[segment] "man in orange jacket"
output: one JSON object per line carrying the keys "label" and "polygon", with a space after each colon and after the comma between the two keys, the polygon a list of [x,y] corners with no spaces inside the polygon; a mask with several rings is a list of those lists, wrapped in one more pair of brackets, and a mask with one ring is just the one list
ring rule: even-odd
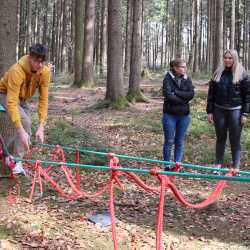
{"label": "man in orange jacket", "polygon": [[[40,142],[44,142],[44,128],[47,116],[48,104],[48,87],[50,80],[50,71],[48,67],[44,65],[47,54],[47,48],[39,43],[34,45],[29,48],[29,54],[24,56],[16,63],[9,68],[9,69],[0,80],[0,104],[6,108],[12,125],[16,132],[14,136],[9,137],[5,142],[10,150],[12,155],[22,158],[29,149],[31,130],[31,121],[28,112],[27,100],[35,94],[38,89],[39,97],[38,113],[39,119],[39,125],[36,133],[36,137]],[[24,172],[21,161],[16,164],[16,168],[12,171],[16,174]]]}

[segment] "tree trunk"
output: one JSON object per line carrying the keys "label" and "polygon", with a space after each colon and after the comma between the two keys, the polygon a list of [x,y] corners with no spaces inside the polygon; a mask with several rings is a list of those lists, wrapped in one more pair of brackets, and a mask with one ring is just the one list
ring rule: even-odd
{"label": "tree trunk", "polygon": [[95,24],[94,31],[95,29],[94,36],[94,58],[93,67],[94,67],[96,72],[99,72],[100,54],[100,21],[101,17],[100,8],[100,0],[96,0],[95,15]]}
{"label": "tree trunk", "polygon": [[240,45],[241,41],[241,17],[240,8],[241,0],[235,0],[237,1],[236,3],[236,7],[235,20],[236,18],[235,27],[236,25],[235,30],[235,48],[238,52],[238,53],[240,57],[241,51],[241,43]]}
{"label": "tree trunk", "polygon": [[27,12],[28,10],[27,17],[27,27],[26,32],[27,30],[26,39],[27,39],[26,42],[26,48],[27,48],[26,50],[27,52],[30,46],[31,46],[32,40],[32,26],[31,28],[32,21],[31,23],[32,19],[32,0],[28,0],[28,5]]}
{"label": "tree trunk", "polygon": [[190,26],[191,26],[190,36],[191,40],[191,46],[189,59],[189,63],[191,66],[193,72],[194,57],[195,49],[194,42],[195,36],[194,38],[195,33],[195,29],[196,15],[196,0],[192,0],[191,3],[191,7],[190,7],[192,15],[191,22]]}
{"label": "tree trunk", "polygon": [[147,66],[149,69],[150,65],[150,36],[149,32],[150,34],[149,29],[150,29],[149,26],[148,22],[146,22],[145,27],[146,25],[145,29],[146,45],[146,58]]}
{"label": "tree trunk", "polygon": [[69,20],[70,24],[70,36],[68,48],[68,53],[69,57],[68,62],[68,67],[69,73],[73,73],[74,72],[73,65],[73,57],[74,49],[73,42],[75,39],[75,25],[74,27],[75,19],[75,11],[74,13],[75,7],[75,0],[73,0],[70,5],[70,16]]}
{"label": "tree trunk", "polygon": [[139,101],[144,101],[145,99],[140,90],[141,68],[142,51],[141,50],[141,21],[142,14],[141,16],[142,7],[141,9],[142,0],[134,0],[133,3],[133,27],[132,34],[131,55],[130,65],[129,84],[129,88],[127,96],[127,98],[130,102]]}
{"label": "tree trunk", "polygon": [[235,0],[231,0],[231,25],[230,40],[230,48],[234,49],[235,45]]}
{"label": "tree trunk", "polygon": [[101,32],[100,37],[101,35],[100,42],[100,76],[103,76],[104,66],[105,61],[107,53],[107,12],[108,0],[102,0],[101,20]]}
{"label": "tree trunk", "polygon": [[169,42],[168,36],[169,38],[169,27],[168,23],[169,19],[169,0],[166,0],[166,8],[165,12],[166,10],[165,17],[165,28],[166,32],[165,39],[165,46],[164,61],[164,67],[166,67],[167,63],[167,55],[169,54],[168,50],[169,46],[168,42]]}
{"label": "tree trunk", "polygon": [[216,32],[215,40],[215,44],[214,51],[216,51],[216,56],[214,56],[213,65],[213,71],[214,71],[222,64],[223,56],[223,14],[224,0],[221,0],[216,2],[216,10],[217,8],[216,15],[216,19],[215,34]]}
{"label": "tree trunk", "polygon": [[208,58],[207,71],[213,70],[213,60],[215,53],[214,54],[215,48],[214,49],[215,44],[215,36],[216,32],[215,28],[216,24],[216,14],[217,10],[216,5],[216,0],[210,0],[209,3],[209,19],[208,17],[209,24],[208,43]]}
{"label": "tree trunk", "polygon": [[164,56],[164,19],[162,19],[161,24],[161,45],[160,49],[161,47],[160,53],[161,57],[160,58],[160,63],[161,61],[160,66],[161,70],[163,68]]}
{"label": "tree trunk", "polygon": [[179,57],[179,59],[182,55],[182,25],[183,7],[183,2],[182,0],[178,0],[177,3],[177,14],[176,31],[176,48],[175,57]]}
{"label": "tree trunk", "polygon": [[26,32],[25,27],[27,26],[25,25],[26,19],[25,13],[26,5],[26,1],[24,0],[20,0],[19,18],[19,32],[18,49],[18,58],[19,58],[24,55],[25,42]]}
{"label": "tree trunk", "polygon": [[247,56],[247,50],[249,49],[248,42],[248,15],[247,0],[244,0],[244,12],[243,19],[244,17],[243,24],[244,29],[243,34],[243,62],[242,60],[244,67],[245,65],[246,69],[248,64],[247,59],[248,61]]}
{"label": "tree trunk", "polygon": [[56,48],[56,41],[55,43],[56,31],[57,28],[56,23],[56,3],[54,3],[53,6],[53,13],[52,28],[52,32],[51,47],[51,55],[50,59],[55,66],[55,62]]}
{"label": "tree trunk", "polygon": [[61,33],[61,38],[60,55],[60,65],[61,72],[64,72],[66,70],[66,66],[68,58],[66,54],[67,38],[67,25],[66,20],[67,22],[67,17],[69,13],[68,11],[67,0],[63,0],[61,8],[62,9],[61,14],[61,24],[62,28]]}
{"label": "tree trunk", "polygon": [[75,7],[75,48],[74,67],[74,73],[75,71],[74,80],[74,86],[81,87],[82,70],[83,58],[83,44],[84,28],[83,24],[84,18],[84,1],[80,0],[76,0]]}
{"label": "tree trunk", "polygon": [[58,4],[57,8],[58,12],[58,24],[57,41],[57,71],[61,73],[62,71],[62,52],[63,34],[63,7],[65,0],[58,0]]}
{"label": "tree trunk", "polygon": [[44,8],[43,19],[43,29],[42,40],[43,44],[48,45],[48,41],[47,43],[48,39],[47,35],[48,29],[48,0],[45,0],[44,3],[43,10]]}
{"label": "tree trunk", "polygon": [[108,42],[107,65],[107,80],[106,99],[110,101],[112,106],[121,108],[124,104],[125,99],[123,91],[123,57],[122,34],[122,0],[109,0],[108,9]]}
{"label": "tree trunk", "polygon": [[0,0],[0,6],[1,4],[0,13],[0,38],[1,36],[0,43],[0,78],[7,70],[16,60],[16,56],[17,34],[17,21],[18,5],[18,1],[14,0],[10,0],[8,1],[4,0]]}
{"label": "tree trunk", "polygon": [[36,21],[35,38],[35,43],[40,43],[41,41],[41,23],[40,19],[41,21],[40,16],[42,11],[41,10],[41,2],[39,1],[36,2],[36,9],[35,7],[36,15],[35,13],[36,18],[35,16]]}
{"label": "tree trunk", "polygon": [[124,68],[124,72],[125,74],[129,73],[130,67],[131,43],[131,39],[132,31],[131,33],[132,24],[132,20],[133,10],[132,6],[133,0],[127,0],[127,5],[126,22],[126,35],[125,52],[125,57]]}
{"label": "tree trunk", "polygon": [[84,51],[83,64],[82,81],[82,85],[87,86],[89,87],[94,85],[93,66],[94,38],[95,17],[95,7],[96,1],[94,0],[86,0],[85,5],[85,13],[84,34]]}
{"label": "tree trunk", "polygon": [[248,12],[248,25],[247,23],[248,27],[248,67],[247,67],[249,71],[250,69],[250,47],[249,49],[250,45],[250,4],[248,1],[248,9],[247,7],[248,11],[247,14]]}
{"label": "tree trunk", "polygon": [[200,38],[199,40],[200,32],[200,24],[199,20],[200,16],[200,0],[195,0],[195,13],[194,18],[195,16],[194,25],[194,33],[193,40],[194,54],[193,69],[193,73],[198,73],[199,71],[199,44]]}

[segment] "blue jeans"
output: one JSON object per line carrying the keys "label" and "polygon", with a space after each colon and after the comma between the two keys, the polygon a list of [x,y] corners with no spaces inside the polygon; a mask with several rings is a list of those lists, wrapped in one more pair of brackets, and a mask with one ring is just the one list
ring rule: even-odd
{"label": "blue jeans", "polygon": [[163,155],[164,161],[170,161],[171,159],[171,153],[173,144],[175,145],[174,154],[174,161],[177,162],[181,162],[183,157],[184,151],[184,142],[186,131],[189,125],[190,121],[190,116],[188,115],[180,115],[180,116],[164,113],[163,116],[162,123],[163,121],[163,126],[165,141],[164,140]]}

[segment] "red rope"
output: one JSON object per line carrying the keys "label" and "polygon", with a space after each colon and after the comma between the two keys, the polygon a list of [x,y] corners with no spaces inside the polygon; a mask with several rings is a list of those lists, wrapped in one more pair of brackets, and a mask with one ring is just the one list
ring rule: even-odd
{"label": "red rope", "polygon": [[[39,165],[36,162],[37,166],[35,174],[39,168],[40,173],[40,177],[41,175],[49,185],[50,184],[59,194],[61,196],[69,200],[72,200],[81,198],[85,197],[90,198],[94,198],[99,196],[107,190],[109,186],[111,179],[111,177],[108,181],[104,186],[100,188],[100,190],[95,193],[89,193],[81,191],[79,191],[72,180],[71,176],[69,175],[65,166],[60,166],[63,171],[70,186],[73,190],[73,192],[72,193],[68,193],[64,192],[62,188],[54,181],[52,177],[49,176],[46,170],[44,170],[39,161]],[[33,185],[35,185],[36,176],[34,174],[32,182],[32,188],[30,194],[30,200],[32,200],[34,189]]]}
{"label": "red rope", "polygon": [[118,250],[118,244],[116,232],[116,228],[115,215],[114,200],[113,185],[113,181],[115,176],[115,172],[113,170],[112,172],[112,180],[109,185],[109,207],[111,219],[112,233],[112,237],[114,248],[114,250]]}
{"label": "red rope", "polygon": [[165,199],[165,192],[167,180],[168,177],[167,176],[163,176],[159,175],[158,178],[159,178],[161,183],[160,196],[160,200],[158,208],[157,222],[156,231],[156,250],[161,250],[162,248],[162,242],[161,237],[162,239],[163,223],[164,203]]}
{"label": "red rope", "polygon": [[[174,194],[177,200],[185,206],[191,208],[195,208],[200,209],[205,207],[215,202],[218,198],[222,192],[226,184],[226,180],[222,180],[218,182],[217,185],[212,193],[203,201],[197,204],[193,204],[186,201],[182,194],[178,191],[175,185],[171,182],[168,183],[168,186]],[[232,171],[230,171],[230,172],[225,175],[227,176],[232,176],[234,175]]]}
{"label": "red rope", "polygon": [[34,194],[36,179],[37,175],[37,171],[35,171],[32,179],[32,184],[30,193],[28,201],[29,200],[31,203]]}
{"label": "red rope", "polygon": [[[85,197],[88,198],[95,198],[107,191],[109,192],[109,207],[111,219],[112,233],[112,237],[114,245],[114,249],[118,250],[118,245],[116,231],[114,197],[114,192],[113,190],[115,182],[120,189],[124,191],[124,187],[119,178],[120,176],[125,175],[138,186],[148,192],[155,192],[160,194],[160,199],[158,209],[156,227],[156,250],[160,250],[163,248],[162,243],[162,237],[164,212],[165,194],[166,188],[169,188],[174,194],[177,200],[185,206],[191,208],[202,208],[211,204],[218,198],[226,184],[226,181],[222,180],[218,182],[216,187],[212,193],[203,201],[197,204],[193,204],[187,201],[179,191],[174,184],[175,176],[158,175],[159,168],[155,168],[150,171],[150,174],[158,178],[160,182],[160,186],[156,187],[146,184],[143,180],[133,173],[116,170],[119,166],[119,159],[111,153],[108,154],[109,162],[109,166],[111,170],[111,176],[103,186],[96,193],[85,192],[80,190],[80,168],[76,169],[75,177],[73,177],[71,169],[68,169],[63,163],[66,162],[65,154],[63,150],[60,146],[56,146],[53,153],[54,155],[54,159],[59,159],[62,163],[57,169],[60,168],[66,178],[67,182],[71,189],[71,193],[66,193],[48,173],[55,167],[51,166],[44,169],[39,161],[36,162],[34,169],[35,172],[32,179],[32,186],[30,194],[30,200],[32,199],[34,192],[37,177],[41,193],[43,192],[43,188],[41,178],[43,177],[45,181],[53,187],[59,194],[61,196],[69,200],[72,200]],[[174,170],[178,173],[180,170],[180,163],[176,163]],[[79,150],[76,154],[76,163],[80,162]],[[233,176],[235,173],[231,171],[225,176]]]}

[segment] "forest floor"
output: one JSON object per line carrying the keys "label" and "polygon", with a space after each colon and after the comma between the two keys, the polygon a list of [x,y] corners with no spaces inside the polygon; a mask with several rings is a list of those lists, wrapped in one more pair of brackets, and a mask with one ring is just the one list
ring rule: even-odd
{"label": "forest floor", "polygon": [[[75,89],[64,86],[54,86],[50,93],[48,131],[48,142],[73,145],[81,140],[80,146],[89,146],[107,150],[112,150],[116,153],[160,159],[163,140],[160,122],[162,103],[160,90],[162,81],[152,80],[144,80],[141,86],[145,94],[149,99],[150,103],[137,103],[123,110],[114,110],[110,109],[100,110],[95,109],[93,105],[100,99],[104,99],[105,91],[104,86],[99,86],[95,89]],[[83,249],[108,250],[113,249],[111,234],[111,228],[93,224],[88,220],[89,216],[106,211],[108,207],[108,195],[105,194],[95,199],[83,199],[69,202],[61,198],[47,186],[45,190],[44,197],[31,203],[27,201],[31,182],[22,176],[22,191],[18,202],[12,205],[8,205],[7,198],[8,187],[12,185],[8,179],[0,179],[0,249]],[[225,189],[217,202],[204,209],[189,209],[180,205],[169,190],[166,193],[166,201],[164,211],[164,231],[163,235],[164,249],[193,250],[218,250],[222,249],[235,250],[243,250],[250,249],[250,200],[249,183],[229,182]],[[119,243],[119,249],[133,249],[148,250],[155,249],[155,224],[159,195],[145,192],[131,182],[124,178],[125,192],[115,189],[115,205],[117,221],[117,235]],[[201,152],[204,148],[214,151],[214,137],[211,129],[212,137],[201,128],[202,124],[190,128],[187,140],[185,162],[193,162],[199,164],[206,163],[208,152]],[[212,181],[178,178],[175,183],[179,189],[189,201],[196,202],[206,198],[214,189],[216,182]],[[82,179],[81,190],[95,191],[109,176],[95,171],[87,171],[82,173]],[[199,98],[199,108],[204,108],[204,98],[207,88],[202,82],[196,81],[196,91]],[[158,185],[156,178],[148,176],[141,177],[152,185]],[[137,162],[124,162],[124,166],[137,167],[143,167]],[[70,129],[66,133],[61,127]],[[194,102],[193,111],[198,104]],[[35,103],[31,109],[35,109]],[[194,137],[199,140],[194,141]]]}

